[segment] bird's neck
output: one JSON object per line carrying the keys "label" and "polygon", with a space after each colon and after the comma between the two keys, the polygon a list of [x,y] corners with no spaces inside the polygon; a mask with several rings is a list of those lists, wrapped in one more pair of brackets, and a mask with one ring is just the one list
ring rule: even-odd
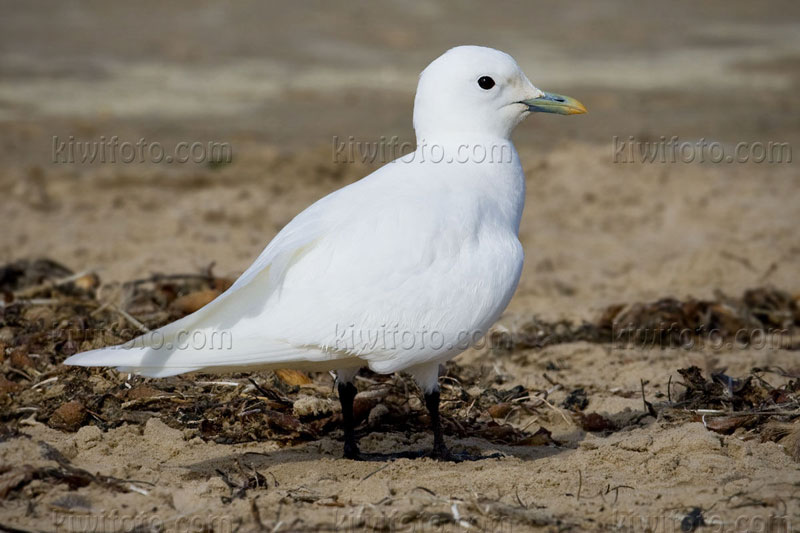
{"label": "bird's neck", "polygon": [[[458,136],[456,137],[435,137],[433,141],[419,137],[416,151],[401,158],[405,163],[422,165],[435,168],[435,173],[423,173],[425,186],[444,186],[463,195],[470,194],[482,202],[494,204],[497,209],[508,217],[508,223],[518,229],[525,198],[525,178],[519,157],[511,140],[482,136]],[[430,176],[436,176],[436,180],[432,180]]]}

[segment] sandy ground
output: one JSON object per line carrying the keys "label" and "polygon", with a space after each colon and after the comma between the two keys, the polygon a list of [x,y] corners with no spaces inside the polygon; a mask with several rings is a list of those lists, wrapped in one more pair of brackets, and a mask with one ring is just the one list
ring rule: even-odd
{"label": "sandy ground", "polygon": [[[103,281],[126,280],[157,272],[195,272],[212,264],[219,275],[239,274],[284,224],[312,201],[368,173],[374,164],[334,162],[331,137],[412,139],[410,116],[415,74],[444,48],[466,42],[485,43],[511,51],[538,85],[581,98],[591,112],[584,117],[536,117],[521,126],[516,138],[528,180],[528,197],[520,235],[527,258],[519,289],[500,325],[510,329],[534,315],[549,319],[590,320],[606,305],[675,296],[710,297],[719,291],[737,296],[747,288],[771,285],[798,296],[800,188],[796,163],[615,163],[612,138],[717,140],[729,151],[738,142],[786,142],[800,148],[800,13],[795,3],[712,3],[645,9],[634,3],[596,2],[562,9],[552,5],[454,8],[447,3],[323,8],[175,4],[162,13],[120,4],[15,4],[0,21],[0,216],[0,263],[24,257],[50,256],[77,270],[98,268]],[[547,427],[561,445],[519,448],[498,447],[477,439],[458,440],[461,446],[507,454],[502,458],[462,464],[402,460],[382,465],[339,460],[340,442],[331,438],[283,450],[269,442],[225,446],[191,438],[153,418],[144,427],[124,426],[104,433],[92,425],[70,434],[36,424],[22,429],[27,436],[0,442],[1,463],[45,465],[38,442],[51,443],[81,469],[144,483],[144,491],[117,495],[94,485],[74,491],[33,482],[28,496],[0,502],[0,523],[29,531],[100,531],[139,530],[202,531],[397,528],[431,529],[676,531],[692,508],[701,508],[709,531],[791,531],[800,529],[800,466],[778,445],[741,432],[723,436],[706,430],[702,423],[649,418],[610,435],[587,433],[560,410],[546,407],[508,417],[516,427]],[[665,401],[668,380],[690,364],[745,377],[753,367],[775,366],[798,370],[797,352],[768,346],[762,349],[635,350],[576,343],[499,355],[473,349],[458,360],[509,377],[503,386],[545,390],[561,384],[549,399],[557,407],[576,386],[587,390],[590,410],[622,420],[642,411],[641,380],[654,401]],[[52,164],[52,136],[89,140],[116,135],[134,141],[142,136],[169,146],[180,140],[225,141],[233,144],[234,162],[216,169],[204,164]],[[219,474],[241,464],[264,475],[267,483],[234,500]],[[430,444],[428,435],[377,434],[364,439],[363,446],[375,452]]]}

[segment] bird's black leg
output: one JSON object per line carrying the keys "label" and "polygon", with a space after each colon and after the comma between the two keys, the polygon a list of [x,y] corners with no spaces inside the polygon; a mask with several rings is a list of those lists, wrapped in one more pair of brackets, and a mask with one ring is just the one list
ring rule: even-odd
{"label": "bird's black leg", "polygon": [[434,391],[425,393],[425,400],[426,406],[429,412],[434,438],[432,457],[439,460],[452,460],[451,454],[444,441],[443,433],[439,409],[440,401],[440,393],[438,389]]}
{"label": "bird's black leg", "polygon": [[440,401],[440,394],[438,389],[431,392],[425,393],[425,400],[426,406],[429,412],[434,438],[433,449],[431,454],[431,458],[441,461],[459,462],[468,461],[474,461],[493,458],[499,458],[503,456],[498,453],[485,456],[477,455],[473,455],[466,452],[451,452],[444,442],[443,431],[439,409]]}
{"label": "bird's black leg", "polygon": [[337,387],[342,409],[344,436],[344,458],[359,461],[389,461],[401,458],[416,458],[421,456],[422,454],[415,452],[381,453],[362,453],[359,449],[356,438],[355,433],[356,422],[354,416],[354,400],[357,393],[357,389],[353,383],[349,382],[344,383],[340,382]]}
{"label": "bird's black leg", "polygon": [[344,457],[351,459],[358,459],[360,454],[355,436],[355,421],[353,411],[355,397],[357,393],[357,389],[352,382],[338,384],[338,392],[342,410],[344,430]]}

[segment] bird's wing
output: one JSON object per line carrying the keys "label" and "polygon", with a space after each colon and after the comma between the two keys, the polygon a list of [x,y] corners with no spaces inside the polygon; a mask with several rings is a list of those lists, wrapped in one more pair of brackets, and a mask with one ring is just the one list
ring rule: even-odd
{"label": "bird's wing", "polygon": [[155,377],[174,375],[213,366],[223,368],[229,363],[235,365],[244,359],[258,361],[258,366],[268,367],[273,360],[279,367],[297,360],[326,361],[333,357],[315,350],[296,346],[280,341],[270,342],[269,338],[236,326],[242,322],[260,316],[266,304],[280,287],[287,271],[311,249],[323,239],[328,229],[325,222],[325,214],[333,196],[343,189],[317,202],[301,213],[286,225],[231,287],[210,303],[194,313],[123,344],[76,354],[64,361],[68,365],[91,366],[115,366],[122,370]]}

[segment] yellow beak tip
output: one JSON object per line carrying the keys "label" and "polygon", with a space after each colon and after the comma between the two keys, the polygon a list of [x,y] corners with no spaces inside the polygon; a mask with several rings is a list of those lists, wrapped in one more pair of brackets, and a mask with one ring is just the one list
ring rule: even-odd
{"label": "yellow beak tip", "polygon": [[575,102],[575,106],[574,107],[570,109],[570,113],[568,114],[584,114],[588,112],[586,108],[583,104],[579,102]]}

